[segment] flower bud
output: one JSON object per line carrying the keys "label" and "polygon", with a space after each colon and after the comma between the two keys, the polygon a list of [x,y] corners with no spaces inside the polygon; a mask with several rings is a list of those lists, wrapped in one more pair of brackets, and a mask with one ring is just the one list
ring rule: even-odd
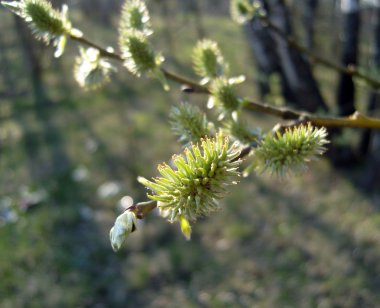
{"label": "flower bud", "polygon": [[205,78],[203,83],[208,82],[208,81],[224,74],[227,69],[227,65],[225,62],[221,52],[216,42],[209,40],[203,40],[199,41],[193,50],[192,56],[194,69],[196,73],[201,77]]}
{"label": "flower bud", "polygon": [[208,105],[209,107],[213,107],[215,105],[222,110],[222,118],[227,114],[231,114],[235,111],[240,107],[240,101],[236,94],[232,83],[228,79],[223,77],[219,77],[212,82],[210,87],[211,95]]}
{"label": "flower bud", "polygon": [[133,74],[139,77],[145,73],[154,73],[163,61],[163,57],[160,55],[156,55],[154,51],[151,48],[147,39],[145,35],[138,31],[129,31],[125,33],[120,33],[119,43],[123,58],[124,58],[124,64],[129,71]]}
{"label": "flower bud", "polygon": [[149,13],[146,6],[144,2],[140,0],[126,0],[122,8],[122,12],[120,20],[120,33],[127,32],[131,30],[141,31],[146,36],[150,35],[154,32],[151,27]]}

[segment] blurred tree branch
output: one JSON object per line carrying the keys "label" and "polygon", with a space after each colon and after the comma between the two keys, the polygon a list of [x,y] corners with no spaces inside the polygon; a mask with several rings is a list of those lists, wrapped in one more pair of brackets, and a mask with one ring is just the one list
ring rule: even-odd
{"label": "blurred tree branch", "polygon": [[298,42],[292,37],[287,35],[284,31],[271,22],[266,15],[260,15],[259,17],[263,24],[282,38],[293,48],[303,54],[308,56],[312,62],[318,63],[326,67],[341,73],[346,74],[350,76],[357,77],[365,81],[374,88],[376,89],[380,88],[380,80],[375,79],[361,72],[353,65],[344,66],[322,57],[316,54],[311,50],[307,48]]}

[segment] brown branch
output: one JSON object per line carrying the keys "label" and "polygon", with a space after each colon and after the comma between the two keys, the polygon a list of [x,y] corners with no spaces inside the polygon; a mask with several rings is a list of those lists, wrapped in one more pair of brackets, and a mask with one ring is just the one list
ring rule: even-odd
{"label": "brown branch", "polygon": [[[335,127],[346,127],[361,128],[380,129],[380,119],[364,116],[357,112],[348,117],[332,117],[320,116],[301,111],[297,111],[286,107],[276,107],[268,104],[256,102],[251,100],[242,100],[243,108],[257,112],[266,114],[286,120],[298,120],[308,122],[316,126]],[[185,92],[196,92],[198,93],[211,94],[208,88],[196,82],[168,71],[163,68],[161,70],[168,79],[183,85],[186,87]],[[71,39],[99,50],[101,55],[108,58],[121,62],[125,62],[121,55],[107,50],[83,37],[73,35],[69,35]],[[354,75],[358,76],[356,70],[349,70]],[[339,70],[345,71],[349,69],[340,66]],[[275,27],[272,23],[270,27]],[[277,31],[282,31],[276,27]],[[322,61],[326,64],[326,59]]]}
{"label": "brown branch", "polygon": [[81,44],[89,46],[99,50],[101,56],[115,60],[120,62],[124,62],[122,56],[116,53],[110,51],[91,41],[81,35],[77,35],[70,33],[69,36],[71,39]]}
{"label": "brown branch", "polygon": [[247,109],[267,114],[287,120],[294,120],[306,122],[310,122],[313,126],[336,127],[366,128],[375,129],[380,129],[380,119],[363,115],[357,111],[353,114],[349,116],[345,117],[320,116],[306,112],[298,111],[288,108],[278,107],[274,107],[270,105],[262,103],[251,101],[246,101],[244,107]]}

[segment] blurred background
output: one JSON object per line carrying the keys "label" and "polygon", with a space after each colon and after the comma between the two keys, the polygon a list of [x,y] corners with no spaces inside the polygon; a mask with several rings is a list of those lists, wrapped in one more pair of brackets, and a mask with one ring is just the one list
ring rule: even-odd
{"label": "blurred background", "polygon": [[[35,40],[24,23],[0,6],[0,307],[200,307],[380,307],[380,250],[379,137],[367,131],[345,129],[333,132],[334,145],[325,159],[312,163],[308,172],[279,179],[266,174],[252,175],[235,187],[224,201],[220,212],[194,224],[192,240],[187,242],[176,224],[169,224],[155,214],[150,215],[128,239],[126,247],[116,254],[110,247],[109,230],[123,206],[146,199],[146,190],[136,182],[137,176],[151,177],[157,175],[156,166],[181,150],[167,123],[170,107],[186,99],[204,109],[207,97],[181,93],[179,85],[173,84],[170,92],[164,92],[156,80],[136,79],[120,66],[111,83],[97,92],[84,92],[73,80],[72,69],[79,47],[71,41],[62,59],[53,59],[54,50]],[[171,0],[151,0],[147,2],[154,28],[153,43],[166,57],[165,67],[196,80],[191,68],[191,50],[198,39],[207,37],[218,42],[231,68],[231,76],[245,74],[248,80],[239,87],[239,94],[276,105],[286,104],[308,111],[346,115],[356,109],[366,114],[377,115],[379,95],[364,83],[321,66],[291,49],[256,20],[243,27],[234,23],[229,17],[229,1]],[[264,4],[274,22],[315,53],[339,63],[356,64],[362,71],[380,78],[380,10],[378,1],[298,0],[289,1],[267,0]],[[104,46],[117,46],[118,18],[122,1],[98,0],[68,1],[72,23],[90,39]],[[274,118],[250,115],[251,124],[270,129],[277,122]],[[63,2],[53,1],[56,8]]]}

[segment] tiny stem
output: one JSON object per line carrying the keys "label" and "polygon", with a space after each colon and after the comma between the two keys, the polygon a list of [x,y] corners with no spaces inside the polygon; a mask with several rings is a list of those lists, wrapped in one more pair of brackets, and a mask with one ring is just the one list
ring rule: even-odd
{"label": "tiny stem", "polygon": [[71,39],[81,44],[98,49],[100,53],[100,55],[104,57],[109,58],[122,62],[124,61],[121,55],[117,54],[118,53],[111,52],[107,50],[93,42],[82,36],[80,36],[70,33],[69,36]]}
{"label": "tiny stem", "polygon": [[130,211],[134,213],[138,219],[144,219],[146,215],[156,208],[157,206],[157,201],[152,200],[150,201],[142,202],[136,203],[138,204],[133,205],[126,210],[129,211]]}

